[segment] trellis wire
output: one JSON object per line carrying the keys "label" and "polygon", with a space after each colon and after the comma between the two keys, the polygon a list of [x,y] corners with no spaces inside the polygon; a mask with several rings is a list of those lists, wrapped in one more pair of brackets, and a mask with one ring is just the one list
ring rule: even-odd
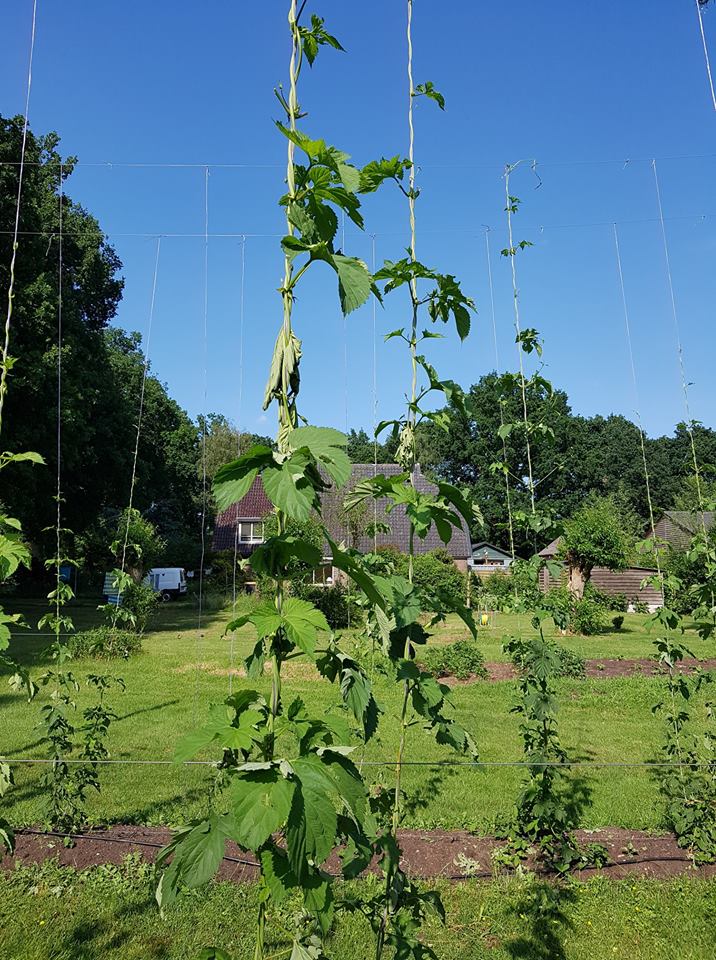
{"label": "trellis wire", "polygon": [[[155,306],[161,246],[161,235],[156,240],[156,248],[147,329],[147,334],[144,346],[144,360],[140,392],[136,434],[133,456],[127,514],[121,560],[121,571],[125,574],[126,559],[136,483],[139,450],[147,380],[149,371],[151,338]],[[121,598],[121,589],[117,599],[118,605]]]}
{"label": "trellis wire", "polygon": [[[492,325],[496,376],[500,377],[500,366],[495,304],[490,241],[489,236],[490,228],[486,226],[485,233],[486,256],[490,302],[491,318]],[[513,564],[516,558],[514,536],[514,528],[509,481],[509,474],[505,472],[505,482],[506,504],[508,512],[510,551]],[[506,440],[503,436],[502,441],[504,462],[507,467],[507,455]],[[504,410],[500,402],[500,424],[504,426]]]}
{"label": "trellis wire", "polygon": [[[180,169],[285,169],[285,165],[280,163],[234,163],[212,162],[163,162],[92,160],[77,161],[75,166],[117,168]],[[652,163],[654,156],[626,158],[622,156],[609,158],[601,157],[590,157],[578,159],[564,158],[541,160],[539,166],[571,166]],[[455,169],[498,168],[500,161],[473,161],[462,163],[421,163],[421,169]],[[657,161],[687,161],[711,159],[716,158],[716,152],[707,154],[673,154],[656,157]],[[25,165],[46,166],[52,165],[43,161],[27,161]],[[19,165],[19,161],[0,160],[0,165]]]}
{"label": "trellis wire", "polygon": [[[613,228],[618,276],[622,302],[626,336],[632,381],[636,408],[635,410],[639,432],[650,525],[652,536],[655,536],[655,517],[651,489],[651,482],[646,453],[645,432],[642,425],[641,410],[631,331],[631,326],[625,288],[617,225],[615,222]],[[658,545],[654,543],[654,553],[659,579],[663,586],[663,580]]]}
{"label": "trellis wire", "polygon": [[207,431],[207,396],[208,306],[208,261],[209,239],[209,166],[204,166],[204,265],[203,322],[203,422],[201,451],[202,457],[202,486],[201,525],[201,546],[199,574],[197,631],[195,649],[195,683],[193,707],[193,722],[196,723],[199,695],[201,634],[203,622],[203,603],[204,569],[206,550],[207,481],[206,439]]}
{"label": "trellis wire", "polygon": [[[683,767],[714,768],[716,764],[712,761],[609,761],[587,760],[544,761],[508,760],[480,760],[476,761],[444,760],[437,761],[425,760],[397,760],[393,758],[384,760],[364,760],[361,766],[384,767],[427,767],[431,768],[446,767],[482,768],[555,767],[606,768],[625,769]],[[99,765],[198,767],[216,767],[222,760],[194,760],[178,761],[167,759],[124,759],[114,759],[92,760]],[[45,758],[9,758],[11,763],[29,765],[54,763],[52,759]],[[65,759],[68,764],[87,764],[85,759]]]}
{"label": "trellis wire", "polygon": [[[239,374],[237,416],[237,457],[241,457],[242,447],[242,414],[244,363],[244,302],[245,280],[245,248],[246,238],[242,237],[241,245],[240,278],[239,340]],[[232,577],[232,618],[236,618],[239,521],[237,514],[234,530],[234,547]],[[229,696],[232,696],[235,650],[235,631],[231,630],[230,635],[230,653],[228,686]]]}
{"label": "trellis wire", "polygon": [[711,97],[714,110],[716,110],[716,92],[714,88],[714,83],[712,75],[709,52],[705,32],[703,20],[702,5],[701,0],[696,0],[696,6],[703,49],[704,53],[706,70]]}
{"label": "trellis wire", "polygon": [[[111,231],[108,235],[98,229],[96,235],[102,238],[109,236],[116,238],[155,239],[159,234],[165,239],[206,239],[207,233],[159,231],[145,232]],[[560,223],[525,224],[524,230],[549,230],[599,228],[612,226],[613,220]],[[211,239],[282,239],[283,233],[258,233],[241,231],[239,232],[209,232],[207,236]],[[456,227],[423,228],[422,233],[433,236],[465,235],[473,233],[474,227]],[[703,222],[716,218],[716,213],[701,213],[679,215],[663,218],[664,223],[695,221]],[[617,220],[618,225],[635,225],[660,223],[662,218],[656,217],[646,217]],[[52,237],[52,230],[20,230],[17,236],[33,236]],[[402,236],[404,231],[383,230],[375,232],[374,237],[385,237]],[[87,237],[89,232],[75,232],[65,231],[65,237],[76,236]],[[14,235],[14,230],[0,230],[0,235]]]}
{"label": "trellis wire", "polygon": [[513,297],[513,313],[520,373],[521,390],[528,470],[528,474],[532,516],[536,514],[535,493],[532,465],[532,456],[529,432],[527,394],[524,371],[524,363],[522,346],[520,341],[521,327],[519,304],[519,293],[517,284],[516,255],[513,238],[511,202],[509,184],[511,171],[519,164],[506,164],[504,177],[506,207],[508,230],[508,241]]}
{"label": "trellis wire", "polygon": [[670,254],[662,206],[661,193],[656,161],[654,158],[652,165],[659,220],[663,245],[665,263],[676,342],[676,348],[686,416],[686,427],[690,442],[701,522],[705,536],[706,532],[700,472],[694,439],[693,424],[691,417],[688,385],[686,376],[680,325],[676,303],[670,259]]}
{"label": "trellis wire", "polygon": [[61,460],[62,438],[62,391],[63,303],[63,210],[64,203],[63,186],[64,168],[61,163],[59,176],[58,233],[58,260],[57,353],[56,448],[56,526],[55,530],[56,554],[55,586],[56,590],[55,604],[56,624],[55,636],[58,642],[61,634],[59,621],[61,610],[60,586],[61,580],[60,562],[61,552]]}
{"label": "trellis wire", "polygon": [[0,375],[0,431],[1,433],[5,394],[7,390],[7,365],[9,357],[10,334],[12,319],[16,262],[18,246],[19,228],[24,172],[26,162],[25,158],[29,123],[29,111],[32,81],[32,74],[36,31],[37,9],[37,0],[33,0],[31,33],[24,118],[20,160],[14,164],[19,165],[18,182],[15,210],[12,253],[10,262],[7,313],[5,322]]}
{"label": "trellis wire", "polygon": [[[373,441],[373,476],[377,477],[378,449],[377,425],[378,407],[377,357],[377,338],[376,297],[372,297],[372,419]],[[374,552],[377,552],[377,538],[378,510],[377,499],[373,497],[373,509],[374,519],[373,540]],[[376,234],[371,235],[371,271],[374,276],[376,272]]]}

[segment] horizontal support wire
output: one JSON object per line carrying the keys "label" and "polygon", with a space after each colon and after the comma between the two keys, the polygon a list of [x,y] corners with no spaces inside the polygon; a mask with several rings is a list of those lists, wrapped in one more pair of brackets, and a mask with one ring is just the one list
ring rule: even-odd
{"label": "horizontal support wire", "polygon": [[[218,232],[148,232],[104,231],[99,229],[96,236],[114,238],[167,239],[201,239],[210,238],[239,239],[280,239],[285,235],[281,233]],[[535,230],[572,229],[606,227],[612,228],[615,223],[619,226],[638,225],[663,222],[659,217],[615,220],[562,223],[541,223],[524,226],[523,230]],[[426,235],[458,234],[478,237],[482,234],[473,227],[446,227],[423,230]],[[704,222],[715,218],[716,214],[706,213],[696,213],[662,218],[664,222],[680,222],[699,221]],[[51,239],[58,235],[52,231],[24,231],[20,230],[18,236],[41,237]],[[377,231],[371,235],[377,237],[400,236],[406,231]],[[63,237],[81,236],[86,237],[88,231],[74,232],[63,230]],[[14,230],[0,230],[0,235],[14,235]],[[483,227],[491,226],[484,223]]]}
{"label": "horizontal support wire", "polygon": [[[285,165],[280,163],[207,163],[185,162],[87,161],[77,160],[72,167],[162,169],[285,169]],[[659,161],[686,161],[716,159],[716,153],[690,155],[668,155],[657,157],[630,157],[539,160],[540,167],[549,166],[570,166],[650,163],[655,159]],[[421,169],[455,169],[498,168],[502,171],[504,160],[455,163],[428,163],[420,164]],[[27,165],[44,166],[50,167],[67,161],[26,161]],[[0,161],[0,166],[18,166],[20,161]]]}
{"label": "horizontal support wire", "polygon": [[[521,767],[536,768],[559,767],[632,768],[697,767],[712,768],[716,767],[716,763],[705,761],[694,762],[682,761],[600,761],[596,760],[552,761],[499,760],[489,761],[429,761],[403,760],[398,764],[405,767],[462,767],[469,768],[492,767]],[[99,760],[71,759],[63,758],[61,763],[76,764],[119,765],[154,766],[191,766],[216,767],[222,761],[196,760],[178,761],[167,759],[111,759]],[[55,760],[48,758],[25,758],[5,757],[10,764],[55,764]],[[395,759],[385,760],[363,761],[362,765],[377,767],[383,766],[395,768],[397,764]]]}

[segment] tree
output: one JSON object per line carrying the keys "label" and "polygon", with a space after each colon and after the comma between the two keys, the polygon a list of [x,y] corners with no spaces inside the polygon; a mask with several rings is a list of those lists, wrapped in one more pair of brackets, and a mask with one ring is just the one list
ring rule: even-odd
{"label": "tree", "polygon": [[[28,133],[14,299],[12,353],[19,358],[13,369],[5,411],[4,440],[8,450],[34,449],[44,457],[48,469],[31,471],[28,464],[19,464],[12,478],[0,476],[0,501],[15,515],[27,517],[27,534],[39,562],[45,550],[42,531],[54,524],[57,457],[58,318],[60,283],[62,292],[62,346],[61,463],[63,524],[84,537],[104,517],[117,515],[129,502],[139,403],[146,364],[139,335],[110,327],[122,294],[121,264],[96,220],[68,195],[66,185],[76,161],[59,154],[57,134],[38,136]],[[149,372],[145,386],[134,499],[138,509],[156,524],[167,539],[186,537],[189,530],[198,541],[197,509],[200,503],[200,484],[197,478],[198,442],[195,424],[169,395],[166,387]],[[0,202],[0,219],[6,224],[13,223],[23,122],[23,118],[0,119]],[[0,313],[6,311],[12,236],[0,233]],[[60,280],[59,236],[62,220],[62,275]]]}
{"label": "tree", "polygon": [[595,566],[605,567],[611,570],[622,570],[629,564],[635,539],[630,532],[631,523],[614,497],[601,497],[593,496],[565,523],[558,556],[564,560],[568,568],[568,583],[571,594],[578,599],[583,598],[585,586]]}
{"label": "tree", "polygon": [[394,463],[397,445],[397,441],[389,436],[384,442],[378,441],[377,446],[364,429],[352,430],[348,433],[347,453],[352,463]]}
{"label": "tree", "polygon": [[[527,384],[528,419],[548,426],[553,433],[533,433],[530,440],[536,503],[560,520],[570,516],[590,494],[616,497],[638,515],[645,530],[650,521],[639,426],[620,415],[586,417],[573,415],[565,392],[558,389],[551,391],[539,382]],[[498,432],[502,423],[519,422],[523,415],[520,387],[514,376],[489,373],[468,390],[464,412],[454,402],[446,408],[451,418],[446,431],[433,423],[423,424],[418,432],[418,456],[423,468],[440,478],[469,487],[486,523],[483,529],[472,532],[509,548],[508,515],[504,475],[491,468],[506,455],[512,512],[530,509],[525,434],[513,430],[505,439],[504,449]],[[694,470],[691,440],[685,424],[678,424],[673,435],[645,439],[645,453],[649,473],[652,502],[655,514],[673,508],[685,478]],[[716,432],[697,423],[692,429],[698,459],[708,477],[707,465],[716,463]],[[533,537],[516,528],[516,553],[526,556],[534,551]]]}
{"label": "tree", "polygon": [[[12,353],[17,358],[6,403],[4,432],[7,449],[36,449],[49,464],[46,470],[19,469],[10,486],[4,477],[0,485],[0,499],[28,519],[27,531],[32,540],[53,520],[55,505],[52,500],[56,465],[57,325],[59,277],[59,223],[62,216],[63,422],[63,476],[68,499],[64,518],[68,526],[81,526],[95,514],[115,471],[111,425],[115,411],[116,392],[109,371],[102,332],[115,314],[123,290],[119,259],[103,235],[96,220],[64,193],[60,204],[59,187],[72,173],[75,158],[62,158],[56,149],[60,139],[54,133],[40,138],[28,132],[23,185],[13,313]],[[0,220],[7,225],[14,221],[23,118],[0,119]],[[12,239],[7,232],[0,234],[0,313],[6,314]]]}
{"label": "tree", "polygon": [[207,480],[210,485],[219,468],[253,446],[258,445],[273,447],[275,442],[269,437],[248,432],[240,432],[225,415],[217,413],[209,413],[205,418],[202,414],[198,417],[199,451],[197,470],[199,477],[203,477],[205,467]]}

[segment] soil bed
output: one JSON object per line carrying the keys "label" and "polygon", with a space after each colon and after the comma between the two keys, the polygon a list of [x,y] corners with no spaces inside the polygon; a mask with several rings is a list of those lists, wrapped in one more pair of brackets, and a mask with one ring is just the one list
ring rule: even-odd
{"label": "soil bed", "polygon": [[[62,864],[79,870],[105,863],[120,864],[129,853],[140,853],[147,861],[154,861],[160,849],[171,838],[168,828],[117,825],[106,829],[95,829],[76,836],[73,847],[65,847],[62,836],[31,830],[17,832],[15,858],[5,857],[0,865],[6,870],[14,869],[14,862],[25,864],[38,863],[55,858]],[[716,876],[716,864],[695,867],[685,850],[679,848],[672,835],[655,835],[618,828],[604,828],[591,831],[576,831],[580,844],[599,843],[606,848],[610,862],[605,867],[576,870],[573,875],[584,879],[598,874],[617,878],[632,876],[667,878],[682,875],[705,878]],[[456,880],[469,877],[490,878],[493,874],[491,853],[505,842],[491,838],[475,837],[465,831],[402,830],[399,835],[403,853],[402,866],[410,876],[421,878],[442,878]],[[227,843],[226,854],[219,872],[221,880],[248,881],[256,878],[258,872],[251,856],[232,843]],[[340,862],[334,852],[325,867],[331,872],[338,872]]]}
{"label": "soil bed", "polygon": [[[603,659],[585,660],[585,670],[587,678],[604,678],[646,676],[662,676],[666,674],[666,668],[649,658],[619,659]],[[517,669],[510,662],[493,662],[484,664],[488,674],[488,681],[502,681],[515,679],[518,675]],[[684,661],[676,666],[676,672],[690,674],[699,668],[706,670],[716,669],[716,659],[694,660]],[[473,683],[483,679],[473,675],[469,678],[461,680],[452,676],[441,677],[440,681],[451,686]]]}

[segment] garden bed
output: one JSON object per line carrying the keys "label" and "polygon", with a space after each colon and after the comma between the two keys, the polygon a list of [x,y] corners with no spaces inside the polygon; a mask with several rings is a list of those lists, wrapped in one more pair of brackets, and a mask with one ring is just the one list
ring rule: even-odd
{"label": "garden bed", "polygon": [[[153,863],[159,851],[170,839],[168,828],[118,825],[104,829],[95,829],[76,836],[73,847],[64,846],[63,835],[28,830],[18,831],[15,859],[5,857],[2,861],[2,869],[13,870],[13,863],[36,864],[56,858],[60,864],[80,870],[106,863],[120,864],[130,853],[139,853],[147,860]],[[704,878],[716,876],[716,864],[695,867],[686,851],[678,846],[673,836],[616,828],[605,828],[597,830],[575,832],[580,844],[602,844],[606,849],[610,862],[602,867],[589,867],[573,872],[577,878],[586,878],[598,874],[615,878],[637,876],[663,879],[683,875]],[[476,837],[465,831],[402,830],[399,837],[403,853],[402,866],[413,877],[457,880],[469,878],[489,878],[493,877],[492,854],[504,841],[489,837]],[[218,873],[220,879],[242,882],[256,879],[257,873],[252,856],[233,843],[227,843],[225,857]],[[325,866],[331,872],[337,872],[340,863],[335,853]]]}
{"label": "garden bed", "polygon": [[[604,678],[646,676],[660,676],[666,674],[666,668],[658,663],[652,658],[634,658],[614,659],[604,658],[585,661],[586,678]],[[485,664],[489,681],[502,681],[515,679],[519,673],[511,662],[491,662]],[[690,674],[699,668],[706,670],[716,669],[716,658],[701,660],[686,660],[676,666],[676,672]],[[466,679],[460,679],[450,676],[440,678],[441,682],[451,685],[458,685],[476,682],[483,679],[474,675]]]}

